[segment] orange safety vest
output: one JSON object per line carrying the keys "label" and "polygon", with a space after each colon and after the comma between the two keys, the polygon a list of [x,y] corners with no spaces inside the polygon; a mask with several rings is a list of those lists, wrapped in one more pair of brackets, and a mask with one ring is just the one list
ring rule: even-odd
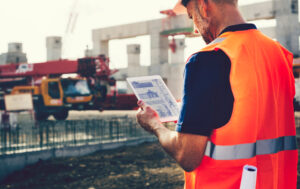
{"label": "orange safety vest", "polygon": [[257,167],[257,189],[295,189],[297,180],[297,166],[298,156],[296,144],[295,129],[295,122],[293,108],[293,98],[295,94],[294,79],[292,69],[292,65],[293,55],[278,43],[265,36],[259,31],[255,29],[245,30],[246,31],[225,32],[202,50],[200,51],[216,51],[220,49],[228,56],[231,62],[230,83],[234,98],[234,102],[232,115],[228,123],[222,127],[213,131],[206,148],[205,155],[200,165],[193,172],[185,172],[185,189],[239,189],[241,180],[243,166],[247,164],[252,165]]}

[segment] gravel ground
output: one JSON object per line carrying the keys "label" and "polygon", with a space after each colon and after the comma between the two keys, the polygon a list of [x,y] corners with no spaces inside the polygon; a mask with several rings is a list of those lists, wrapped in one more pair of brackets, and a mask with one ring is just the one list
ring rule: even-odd
{"label": "gravel ground", "polygon": [[0,188],[32,188],[30,189],[40,188],[47,189],[60,188],[107,189],[138,189],[142,188],[163,189],[182,189],[184,184],[183,171],[161,148],[157,143],[147,143],[142,145],[133,147],[123,147],[119,149],[99,152],[87,156],[79,157],[54,159],[46,161],[41,161],[9,176],[4,182],[0,183]]}
{"label": "gravel ground", "polygon": [[[41,161],[11,175],[0,184],[0,188],[6,189],[10,188],[15,189],[19,188],[26,189],[26,188],[37,189],[75,188],[90,189],[140,189],[144,188],[161,189],[182,189],[184,184],[183,171],[161,148],[157,143],[146,143],[142,145],[130,147],[123,147],[118,149],[99,152],[86,156],[78,157],[54,159],[46,161]],[[298,189],[300,189],[300,176],[298,173]],[[299,172],[300,163],[297,168]]]}
{"label": "gravel ground", "polygon": [[[138,189],[142,188],[165,189],[182,189],[184,184],[183,171],[161,148],[157,143],[147,143],[139,146],[129,147],[124,147],[113,150],[102,151],[89,155],[81,157],[63,158],[41,161],[11,175],[0,184],[0,189],[14,188],[12,189],[20,188],[24,189],[29,188],[35,189],[39,188],[52,189],[60,188],[107,189]],[[79,112],[73,111],[70,115],[69,119],[95,119],[109,116],[122,115],[131,117],[135,115],[136,111],[107,111],[101,112],[95,111]],[[298,189],[300,189],[300,174],[298,174]],[[300,163],[298,163],[298,172],[300,172]],[[299,112],[296,116],[300,117]]]}

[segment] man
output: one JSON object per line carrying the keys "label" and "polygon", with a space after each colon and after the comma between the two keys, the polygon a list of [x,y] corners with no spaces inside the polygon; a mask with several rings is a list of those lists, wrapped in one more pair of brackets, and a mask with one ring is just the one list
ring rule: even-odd
{"label": "man", "polygon": [[142,127],[157,136],[161,145],[178,163],[185,171],[185,189],[200,188],[208,189],[213,188],[232,189],[239,188],[241,179],[243,166],[247,164],[257,166],[257,188],[265,189],[284,188],[296,188],[297,172],[297,157],[294,114],[293,115],[294,79],[292,73],[292,54],[277,43],[265,36],[256,29],[255,25],[245,23],[237,7],[237,0],[182,0],[181,4],[185,6],[189,17],[193,20],[196,32],[200,33],[208,45],[199,52],[192,55],[186,64],[183,103],[176,131],[169,131],[160,121],[157,113],[143,102],[139,101],[140,110],[137,115],[137,120]]}

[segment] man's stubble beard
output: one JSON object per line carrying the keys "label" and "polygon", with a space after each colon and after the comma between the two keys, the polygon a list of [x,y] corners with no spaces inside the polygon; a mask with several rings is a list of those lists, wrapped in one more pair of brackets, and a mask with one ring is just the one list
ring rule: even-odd
{"label": "man's stubble beard", "polygon": [[213,32],[211,31],[212,25],[208,19],[206,19],[202,18],[203,23],[205,23],[204,27],[202,27],[201,33],[202,37],[206,44],[208,44],[212,42],[215,38]]}
{"label": "man's stubble beard", "polygon": [[212,34],[207,30],[206,29],[204,34],[202,34],[202,37],[206,44],[208,44],[212,42],[214,40]]}

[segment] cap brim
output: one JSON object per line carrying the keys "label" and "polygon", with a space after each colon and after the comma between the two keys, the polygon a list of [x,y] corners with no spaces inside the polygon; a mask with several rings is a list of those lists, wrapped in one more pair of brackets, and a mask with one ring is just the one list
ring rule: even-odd
{"label": "cap brim", "polygon": [[180,14],[187,14],[187,11],[185,7],[181,4],[181,0],[179,0],[173,9],[173,10],[177,15]]}

